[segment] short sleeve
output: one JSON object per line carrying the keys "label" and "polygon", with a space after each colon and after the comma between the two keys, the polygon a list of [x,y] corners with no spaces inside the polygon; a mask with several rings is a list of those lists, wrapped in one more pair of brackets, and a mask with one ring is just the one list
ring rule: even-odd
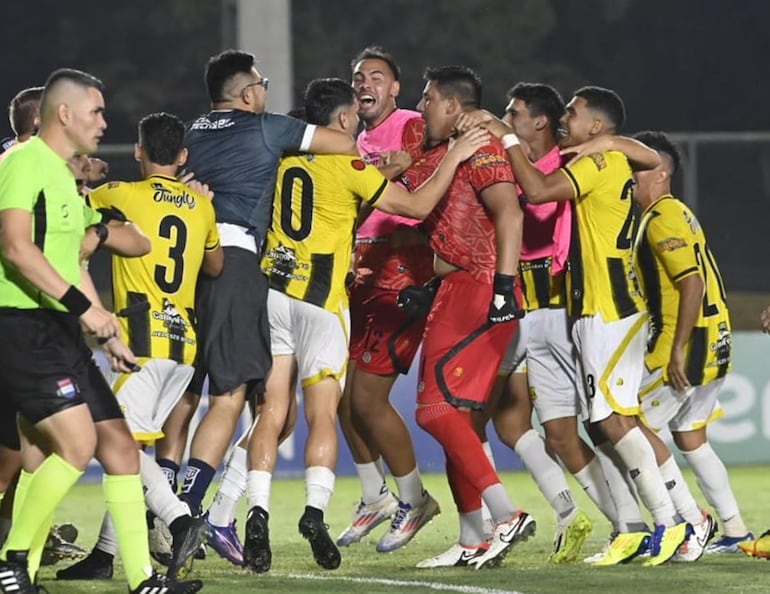
{"label": "short sleeve", "polygon": [[692,274],[699,273],[699,268],[696,256],[696,249],[697,237],[691,230],[689,225],[684,216],[671,212],[663,216],[657,216],[651,219],[647,227],[647,237],[649,244],[671,280],[676,282]]}
{"label": "short sleeve", "polygon": [[307,127],[306,123],[291,117],[278,114],[265,113],[263,119],[263,132],[265,143],[275,154],[282,155],[293,152],[297,152],[301,150],[303,138]]}
{"label": "short sleeve", "polygon": [[467,170],[470,182],[475,192],[479,193],[487,187],[500,182],[514,183],[515,179],[506,153],[499,141],[496,140],[480,149],[467,161]]}
{"label": "short sleeve", "polygon": [[93,209],[115,207],[122,209],[123,197],[125,193],[123,186],[128,185],[121,182],[108,182],[91,191],[88,197],[88,202]]}
{"label": "short sleeve", "polygon": [[363,160],[355,158],[343,159],[341,166],[343,169],[344,179],[347,180],[350,191],[361,198],[370,205],[374,206],[387,187],[389,182],[375,166],[367,164]]}
{"label": "short sleeve", "polygon": [[38,196],[43,189],[38,174],[35,160],[30,158],[23,152],[10,151],[0,165],[0,210],[15,208],[32,212]]}
{"label": "short sleeve", "polygon": [[601,179],[602,173],[606,171],[608,166],[606,153],[593,153],[582,158],[572,165],[561,168],[561,170],[567,177],[573,188],[575,198],[588,194],[591,190],[597,186]]}
{"label": "short sleeve", "polygon": [[102,221],[102,214],[91,207],[84,201],[83,204],[83,214],[84,228],[93,225],[95,225]]}
{"label": "short sleeve", "polygon": [[208,229],[204,248],[207,252],[216,249],[220,244],[220,234],[216,222],[215,213],[212,205],[207,210],[207,219]]}

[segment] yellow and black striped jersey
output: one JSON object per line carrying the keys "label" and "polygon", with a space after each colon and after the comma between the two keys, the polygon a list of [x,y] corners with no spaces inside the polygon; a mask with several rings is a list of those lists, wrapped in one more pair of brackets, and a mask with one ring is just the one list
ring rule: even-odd
{"label": "yellow and black striped jersey", "polygon": [[573,187],[575,204],[567,281],[567,305],[569,314],[575,316],[600,314],[605,322],[615,321],[645,310],[644,300],[635,277],[632,265],[632,243],[636,219],[632,199],[632,173],[625,154],[615,151],[590,154],[562,170]]}
{"label": "yellow and black striped jersey", "polygon": [[269,279],[270,287],[293,297],[334,312],[347,308],[348,299],[344,281],[351,264],[354,227],[361,199],[373,206],[387,187],[388,182],[376,168],[355,157],[340,155],[305,155],[282,158],[278,170],[273,205],[272,223],[267,233],[265,252],[261,265]]}
{"label": "yellow and black striped jersey", "polygon": [[113,284],[114,306],[129,345],[138,357],[171,359],[186,364],[194,363],[197,348],[194,307],[195,289],[205,251],[215,249],[220,243],[211,200],[194,192],[176,179],[157,175],[138,182],[110,182],[91,192],[89,199],[93,208],[114,207],[121,211],[150,238],[152,249],[147,255],[137,258],[113,257]]}
{"label": "yellow and black striped jersey", "polygon": [[693,329],[687,349],[687,375],[691,385],[702,385],[728,374],[731,364],[731,329],[723,282],[715,260],[707,245],[704,233],[696,217],[686,205],[669,194],[651,204],[643,213],[635,247],[635,266],[646,296],[650,315],[650,333],[646,358],[647,367],[651,370],[662,368],[664,381],[668,382],[667,369],[678,317],[679,299],[676,283],[691,275],[698,274],[703,281],[705,290],[700,313]]}
{"label": "yellow and black striped jersey", "polygon": [[527,312],[545,308],[565,308],[564,272],[560,272],[556,275],[552,275],[552,256],[528,260],[521,260],[520,265],[520,278]]}

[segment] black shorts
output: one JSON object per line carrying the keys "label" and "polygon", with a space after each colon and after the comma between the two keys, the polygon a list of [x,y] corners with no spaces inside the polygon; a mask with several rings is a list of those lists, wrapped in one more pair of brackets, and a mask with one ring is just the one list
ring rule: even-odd
{"label": "black shorts", "polygon": [[21,449],[20,442],[16,420],[17,416],[16,409],[8,406],[8,401],[4,396],[0,396],[0,402],[4,403],[0,411],[0,446],[19,451]]}
{"label": "black shorts", "polygon": [[71,314],[49,310],[28,310],[0,309],[0,362],[0,408],[7,411],[16,410],[33,425],[65,409],[86,403],[95,421],[123,417],[122,412],[109,386],[93,360],[91,351],[85,342],[78,318]]}
{"label": "black shorts", "polygon": [[259,257],[254,253],[238,247],[224,247],[225,262],[222,274],[218,278],[199,277],[196,299],[196,315],[198,323],[198,362],[195,375],[190,385],[190,391],[201,395],[203,382],[207,374],[209,379],[209,393],[215,395],[227,394],[242,384],[247,384],[247,394],[251,396],[264,392],[264,383],[272,364],[269,323],[267,313],[268,280],[259,267]]}

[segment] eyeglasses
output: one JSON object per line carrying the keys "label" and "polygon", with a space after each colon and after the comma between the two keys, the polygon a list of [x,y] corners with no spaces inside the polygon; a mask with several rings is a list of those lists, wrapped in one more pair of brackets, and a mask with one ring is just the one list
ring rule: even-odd
{"label": "eyeglasses", "polygon": [[242,88],[240,93],[242,94],[246,89],[252,86],[263,86],[266,92],[268,90],[269,80],[268,78],[264,77],[261,80],[256,82],[250,83],[246,85]]}

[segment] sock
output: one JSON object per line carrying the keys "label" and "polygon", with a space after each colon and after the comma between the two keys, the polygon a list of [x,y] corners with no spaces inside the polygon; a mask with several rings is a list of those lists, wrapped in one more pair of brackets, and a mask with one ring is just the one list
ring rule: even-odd
{"label": "sock", "polygon": [[492,519],[495,524],[509,520],[516,514],[517,510],[511,501],[501,482],[490,486],[482,491],[481,496],[483,500],[489,508]]}
{"label": "sock", "polygon": [[165,458],[157,458],[156,461],[158,465],[161,469],[165,477],[171,488],[172,492],[176,494],[178,491],[178,475],[180,467],[175,461]]}
{"label": "sock", "polygon": [[190,510],[186,504],[177,497],[171,489],[162,470],[151,456],[140,450],[139,454],[141,482],[144,488],[144,499],[148,508],[168,526],[179,516],[190,516]]}
{"label": "sock", "polygon": [[416,466],[411,472],[406,475],[399,477],[394,477],[396,483],[399,500],[412,506],[421,504],[425,499],[426,494],[419,470]]}
{"label": "sock", "polygon": [[485,532],[484,523],[480,509],[475,511],[459,514],[460,529],[459,542],[462,546],[470,548],[477,547],[486,542],[487,538]]}
{"label": "sock", "polygon": [[114,525],[120,554],[129,588],[134,589],[143,581],[153,574],[148,545],[148,532],[145,516],[145,505],[140,475],[105,475],[102,483],[105,501]]}
{"label": "sock", "polygon": [[742,519],[738,505],[730,485],[727,471],[723,463],[714,451],[709,443],[705,443],[695,450],[681,453],[695,474],[698,485],[707,501],[716,511],[723,523],[724,535],[732,537],[737,537],[747,535],[748,531]]}
{"label": "sock", "polygon": [[676,511],[667,490],[659,471],[652,446],[638,427],[634,427],[630,430],[615,444],[615,448],[622,460],[637,488],[640,498],[652,516],[656,525],[670,527],[676,524]]}
{"label": "sock", "polygon": [[[17,516],[25,498],[32,475],[33,474],[21,469],[17,481],[16,489],[12,506],[11,513],[12,517]],[[5,551],[5,545],[12,526],[12,519],[8,518],[3,518],[3,534],[0,540],[0,550]]]}
{"label": "sock", "polygon": [[557,515],[557,521],[563,520],[570,516],[576,508],[573,499],[572,494],[560,465],[547,453],[544,440],[536,430],[530,429],[519,438],[514,447],[515,453],[519,456],[538,487]]}
{"label": "sock", "polygon": [[597,507],[610,521],[615,527],[618,522],[618,513],[607,482],[602,465],[598,457],[594,456],[589,463],[575,474],[574,477]]}
{"label": "sock", "polygon": [[249,508],[258,506],[266,512],[269,512],[270,496],[270,491],[272,476],[271,472],[251,470],[247,474],[247,499]]}
{"label": "sock", "polygon": [[356,471],[359,477],[361,483],[362,495],[362,501],[366,504],[372,504],[380,501],[386,497],[389,491],[382,468],[382,458],[380,457],[377,461],[363,464],[355,464]]}
{"label": "sock", "polygon": [[682,518],[693,526],[702,524],[703,520],[703,516],[698,505],[694,499],[674,458],[671,455],[659,468],[663,480],[676,510]]}
{"label": "sock", "polygon": [[97,542],[94,548],[104,554],[114,558],[118,553],[119,548],[118,539],[114,523],[108,511],[103,517]]}
{"label": "sock", "polygon": [[[77,481],[83,472],[70,464],[57,454],[50,454],[33,474],[22,472],[16,494],[18,505],[14,504],[13,523],[2,553],[8,550],[21,551],[28,551],[37,532],[51,516],[66,494]],[[51,528],[49,524],[45,529]]]}
{"label": "sock", "polygon": [[201,508],[206,492],[214,477],[216,470],[204,461],[196,458],[191,458],[188,462],[181,491],[181,497],[190,507],[193,514],[197,514]]}
{"label": "sock", "polygon": [[[482,505],[481,510],[483,523],[487,526],[491,526],[493,531],[495,523],[488,506],[482,498]],[[496,467],[493,453],[491,445],[487,440],[481,443],[482,449],[487,459],[495,471]]]}
{"label": "sock", "polygon": [[611,517],[605,514],[612,523],[615,530],[622,532],[635,532],[648,531],[648,527],[642,516],[642,512],[638,502],[635,486],[625,470],[622,460],[608,441],[597,447],[595,453],[600,462],[615,509],[615,522]]}
{"label": "sock", "polygon": [[333,495],[335,480],[335,473],[330,469],[323,466],[313,466],[307,468],[305,474],[306,496],[306,506],[317,508],[323,512],[327,509],[332,493]]}
{"label": "sock", "polygon": [[218,490],[208,511],[209,515],[209,521],[213,526],[224,527],[228,526],[234,521],[237,505],[246,490],[247,474],[247,453],[245,449],[237,446],[232,449],[226,464]]}
{"label": "sock", "polygon": [[43,552],[48,536],[51,527],[53,523],[53,513],[51,513],[38,531],[33,540],[28,555],[27,563],[28,569],[28,575],[34,584],[36,576],[40,566]]}

